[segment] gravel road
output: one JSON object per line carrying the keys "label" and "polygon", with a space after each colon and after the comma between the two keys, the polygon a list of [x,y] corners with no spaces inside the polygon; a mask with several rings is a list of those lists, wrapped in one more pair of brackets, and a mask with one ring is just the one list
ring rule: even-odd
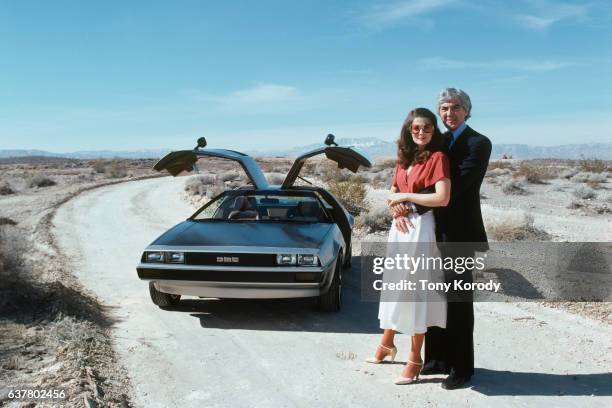
{"label": "gravel road", "polygon": [[[112,330],[115,347],[132,380],[135,404],[141,407],[209,407],[412,406],[533,407],[548,406],[569,407],[612,406],[612,328],[560,310],[548,309],[536,304],[476,303],[476,372],[471,388],[447,392],[439,387],[443,376],[424,377],[420,384],[396,387],[391,381],[401,373],[402,363],[377,365],[362,363],[373,352],[380,336],[377,318],[377,304],[361,302],[357,269],[347,273],[344,310],[336,314],[324,314],[317,311],[310,300],[209,300],[185,299],[177,309],[165,311],[154,306],[149,299],[147,283],[139,280],[135,268],[144,247],[169,227],[188,217],[193,211],[182,199],[183,180],[161,178],[110,186],[86,193],[62,206],[54,219],[54,232],[62,250],[72,261],[71,268],[84,285],[99,296],[116,322]],[[397,336],[398,360],[405,362],[409,340],[408,336]]]}

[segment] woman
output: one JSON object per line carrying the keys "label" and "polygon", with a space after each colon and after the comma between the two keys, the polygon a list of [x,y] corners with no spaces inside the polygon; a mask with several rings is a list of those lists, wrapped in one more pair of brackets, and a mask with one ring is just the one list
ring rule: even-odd
{"label": "woman", "polygon": [[[413,203],[429,207],[442,207],[448,204],[450,197],[450,173],[448,159],[442,151],[443,137],[438,127],[435,114],[424,108],[417,108],[410,112],[403,125],[398,143],[398,157],[388,203],[392,211],[397,214],[398,205]],[[383,282],[388,281],[398,282],[404,279],[418,284],[416,293],[409,293],[409,302],[404,295],[401,301],[397,301],[397,294],[382,293],[379,314],[380,326],[384,331],[381,342],[376,351],[374,358],[366,360],[372,363],[381,363],[388,355],[393,362],[397,351],[393,341],[396,331],[412,335],[411,348],[407,362],[400,377],[394,383],[399,384],[408,384],[417,380],[422,366],[421,349],[427,327],[435,326],[446,327],[446,304],[443,298],[419,291],[419,280],[443,281],[443,273],[441,269],[420,267],[413,271],[399,269],[386,271],[383,276]],[[391,251],[414,258],[425,257],[441,258],[435,240],[435,222],[432,210],[420,215],[413,212],[407,214],[411,225],[407,232],[404,226],[398,228],[396,224],[405,222],[399,217],[395,217],[391,226],[388,239],[388,258]],[[434,193],[417,193],[425,189]],[[386,301],[390,296],[395,301]]]}

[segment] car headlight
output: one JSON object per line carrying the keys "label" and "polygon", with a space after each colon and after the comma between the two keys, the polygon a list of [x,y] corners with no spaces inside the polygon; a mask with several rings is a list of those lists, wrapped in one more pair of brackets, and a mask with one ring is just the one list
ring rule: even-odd
{"label": "car headlight", "polygon": [[277,264],[280,265],[296,265],[296,255],[294,254],[278,254],[277,257]]}
{"label": "car headlight", "polygon": [[144,261],[148,263],[163,263],[164,261],[164,253],[162,252],[145,252]]}
{"label": "car headlight", "polygon": [[184,253],[182,252],[167,252],[166,255],[166,261],[169,263],[184,263]]}
{"label": "car headlight", "polygon": [[316,255],[308,254],[298,254],[297,257],[297,263],[298,265],[307,266],[318,266],[318,258]]}

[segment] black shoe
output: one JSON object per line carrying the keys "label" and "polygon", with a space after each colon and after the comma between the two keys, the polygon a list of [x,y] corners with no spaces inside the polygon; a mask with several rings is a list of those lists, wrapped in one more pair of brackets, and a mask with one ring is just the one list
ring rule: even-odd
{"label": "black shoe", "polygon": [[441,387],[447,390],[453,390],[464,387],[470,382],[470,377],[466,377],[457,375],[453,370],[449,376],[442,382]]}
{"label": "black shoe", "polygon": [[431,360],[424,364],[424,365],[421,371],[421,375],[447,374],[449,373],[446,370],[446,365],[444,362],[435,360]]}

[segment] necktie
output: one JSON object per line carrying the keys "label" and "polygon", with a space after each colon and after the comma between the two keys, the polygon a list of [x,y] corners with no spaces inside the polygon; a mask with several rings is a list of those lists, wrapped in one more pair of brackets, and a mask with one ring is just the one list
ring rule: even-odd
{"label": "necktie", "polygon": [[454,139],[453,136],[452,131],[448,131],[444,133],[446,144],[449,150],[451,150],[450,149],[454,143]]}

